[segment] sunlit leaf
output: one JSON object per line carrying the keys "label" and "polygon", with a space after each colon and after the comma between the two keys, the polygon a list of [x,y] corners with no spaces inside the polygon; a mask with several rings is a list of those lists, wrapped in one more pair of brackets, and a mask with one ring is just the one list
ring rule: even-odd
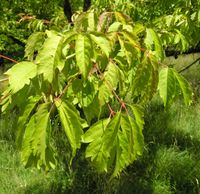
{"label": "sunlit leaf", "polygon": [[29,85],[30,84],[30,80],[36,76],[37,74],[37,66],[32,62],[24,61],[15,65],[5,73],[5,74],[9,76],[9,84],[11,89],[13,93],[15,93],[22,89],[25,85]]}
{"label": "sunlit leaf", "polygon": [[162,68],[159,74],[159,82],[158,86],[159,92],[160,95],[163,100],[165,107],[171,104],[173,99],[174,99],[177,94],[177,90],[179,89],[177,85],[176,78],[175,80],[174,74],[172,70],[172,69],[167,67],[167,68]]}
{"label": "sunlit leaf", "polygon": [[57,99],[55,103],[56,107],[57,107],[60,119],[64,129],[67,137],[71,146],[72,150],[72,156],[74,157],[78,148],[80,148],[81,142],[81,137],[83,133],[83,129],[81,119],[77,111],[70,103],[66,101],[62,101],[61,99]]}
{"label": "sunlit leaf", "polygon": [[85,143],[89,143],[94,141],[98,138],[102,137],[103,133],[105,130],[110,120],[111,119],[103,119],[105,120],[101,120],[96,123],[90,127],[82,137],[82,142]]}
{"label": "sunlit leaf", "polygon": [[50,132],[51,128],[48,109],[50,103],[46,103],[41,105],[37,111],[31,118],[25,130],[25,133],[23,138],[22,147],[22,162],[27,166],[35,165],[39,168],[41,167],[45,167],[46,169],[53,168],[54,168],[56,164],[55,155],[50,144],[49,139]]}
{"label": "sunlit leaf", "polygon": [[48,36],[44,43],[42,48],[36,58],[36,63],[38,67],[38,74],[43,74],[44,80],[47,80],[51,84],[55,76],[55,71],[57,67],[64,63],[64,59],[62,56],[62,46],[61,48],[62,42],[62,37],[51,31],[47,31],[47,36]]}
{"label": "sunlit leaf", "polygon": [[77,66],[78,66],[80,71],[82,74],[84,79],[86,79],[89,73],[92,66],[91,59],[93,54],[92,45],[91,41],[88,36],[81,34],[79,34],[76,40],[76,47],[75,45],[76,53],[76,58]]}
{"label": "sunlit leaf", "polygon": [[[111,155],[111,151],[115,143],[118,131],[120,126],[120,121],[121,115],[122,114],[118,113],[110,120],[107,125],[103,123],[100,122],[94,126],[92,126],[92,129],[88,132],[89,134],[91,130],[93,130],[97,127],[100,135],[99,136],[99,137],[95,139],[92,136],[91,139],[88,141],[91,142],[87,147],[86,152],[86,157],[90,157],[92,161],[96,164],[97,169],[100,171],[106,171],[106,173],[108,169],[108,165]],[[87,133],[86,134],[86,139],[87,137]],[[99,128],[102,127],[104,128]],[[103,135],[102,133],[103,131]]]}
{"label": "sunlit leaf", "polygon": [[146,36],[144,41],[146,45],[147,49],[154,51],[156,56],[158,60],[162,61],[164,58],[164,53],[162,44],[160,39],[157,33],[151,28],[147,28],[146,31]]}
{"label": "sunlit leaf", "polygon": [[25,57],[27,57],[27,59],[33,61],[34,57],[34,54],[35,52],[40,50],[44,41],[45,35],[44,37],[45,33],[43,32],[37,32],[33,33],[28,39],[27,42],[25,49]]}
{"label": "sunlit leaf", "polygon": [[106,36],[100,33],[94,32],[93,31],[90,35],[91,39],[97,44],[106,55],[108,58],[109,56],[109,55],[111,51],[111,46],[110,42],[106,37]]}
{"label": "sunlit leaf", "polygon": [[190,105],[192,101],[192,95],[193,95],[191,87],[185,78],[179,74],[174,70],[173,71],[173,72],[179,84],[179,86],[183,95],[185,104],[188,105]]}
{"label": "sunlit leaf", "polygon": [[101,106],[105,104],[113,94],[113,90],[116,90],[119,80],[119,72],[117,67],[115,63],[110,62],[107,67],[107,69],[104,75],[102,82],[99,87],[99,92],[98,96],[99,100]]}
{"label": "sunlit leaf", "polygon": [[29,97],[27,104],[24,109],[24,110],[23,114],[19,117],[17,126],[18,128],[16,139],[17,144],[20,148],[21,146],[21,145],[25,129],[26,123],[28,121],[28,117],[29,118],[32,111],[38,102],[41,98],[40,96],[34,96],[36,97],[30,96],[32,97]]}

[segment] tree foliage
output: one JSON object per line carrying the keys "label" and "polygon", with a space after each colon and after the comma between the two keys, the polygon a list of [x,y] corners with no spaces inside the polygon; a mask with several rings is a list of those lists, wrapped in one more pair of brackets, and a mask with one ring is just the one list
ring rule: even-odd
{"label": "tree foliage", "polygon": [[97,168],[101,172],[112,172],[112,177],[116,176],[142,154],[144,145],[143,133],[144,117],[144,107],[158,91],[166,108],[170,105],[174,98],[182,94],[186,105],[191,103],[192,93],[189,83],[173,69],[161,63],[165,56],[164,49],[169,42],[182,43],[182,51],[188,47],[181,30],[175,29],[179,36],[179,41],[172,40],[168,41],[163,37],[162,32],[158,33],[160,26],[145,25],[133,20],[127,15],[117,11],[100,13],[92,9],[86,12],[79,12],[72,17],[73,25],[66,30],[48,29],[43,32],[34,32],[27,41],[25,52],[26,60],[15,65],[5,73],[9,80],[9,85],[1,98],[1,108],[5,113],[16,107],[20,114],[18,122],[18,131],[17,140],[21,151],[23,163],[27,166],[33,165],[46,168],[55,167],[57,162],[56,147],[53,142],[52,132],[54,120],[58,119],[58,124],[65,133],[71,148],[71,154],[70,165],[78,150],[82,144],[87,144],[85,155]]}

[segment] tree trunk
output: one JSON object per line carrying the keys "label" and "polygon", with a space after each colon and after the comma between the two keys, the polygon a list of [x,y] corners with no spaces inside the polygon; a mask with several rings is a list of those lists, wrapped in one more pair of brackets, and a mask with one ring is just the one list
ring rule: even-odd
{"label": "tree trunk", "polygon": [[65,15],[67,18],[68,22],[70,22],[71,24],[72,20],[71,18],[73,14],[72,11],[71,5],[69,1],[69,0],[64,0],[64,11]]}
{"label": "tree trunk", "polygon": [[86,11],[90,8],[91,4],[91,0],[84,0],[83,11]]}

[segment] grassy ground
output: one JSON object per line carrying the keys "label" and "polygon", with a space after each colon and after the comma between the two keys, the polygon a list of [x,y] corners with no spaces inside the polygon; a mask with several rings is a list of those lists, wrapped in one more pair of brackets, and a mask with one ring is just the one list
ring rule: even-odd
{"label": "grassy ground", "polygon": [[69,175],[65,173],[64,169],[61,167],[55,171],[51,171],[47,173],[43,171],[40,171],[34,168],[25,169],[25,167],[21,164],[20,159],[20,153],[17,151],[14,140],[15,138],[15,128],[12,127],[15,125],[15,115],[14,113],[8,116],[0,116],[0,194],[43,194],[60,193],[63,189],[62,187],[70,188],[70,180]]}
{"label": "grassy ground", "polygon": [[[8,117],[1,116],[0,121],[0,175],[0,194],[11,194],[20,193],[22,189],[23,190],[25,191],[30,185],[34,185],[34,183],[40,181],[44,178],[44,175],[38,173],[34,169],[30,169],[26,170],[24,168],[21,164],[19,158],[19,154],[16,150],[14,140],[14,135],[15,135],[14,131],[12,127],[13,125],[13,121],[15,120],[14,115],[15,114],[13,114]],[[39,178],[37,177],[42,178],[42,179],[37,179]]]}
{"label": "grassy ground", "polygon": [[[145,141],[145,150],[143,156],[137,161],[123,172],[120,178],[116,179],[112,182],[108,182],[105,175],[97,175],[94,170],[89,166],[87,162],[80,157],[76,165],[76,171],[69,175],[61,165],[57,170],[46,173],[35,169],[25,169],[20,162],[19,154],[15,147],[14,139],[16,130],[12,127],[15,121],[15,113],[6,117],[1,116],[0,121],[0,194],[51,194],[71,193],[77,194],[94,193],[98,194],[105,193],[110,194],[114,193],[125,194],[200,194],[200,152],[200,105],[198,84],[200,80],[199,67],[198,63],[182,74],[188,78],[193,86],[195,86],[195,98],[193,104],[189,107],[184,107],[182,100],[177,100],[170,109],[164,110],[163,106],[159,98],[155,97],[147,107],[145,120],[146,122],[144,131]],[[186,59],[182,57],[170,63],[178,63],[174,66],[179,69],[179,64],[189,65],[197,56],[191,56]]]}

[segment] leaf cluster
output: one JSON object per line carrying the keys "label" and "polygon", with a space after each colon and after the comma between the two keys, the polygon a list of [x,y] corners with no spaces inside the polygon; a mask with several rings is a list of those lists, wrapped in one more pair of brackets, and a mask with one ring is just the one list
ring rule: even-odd
{"label": "leaf cluster", "polygon": [[71,158],[68,164],[71,164],[76,153],[82,144],[87,144],[85,154],[97,168],[101,172],[112,172],[112,177],[116,176],[142,154],[144,145],[142,129],[144,124],[144,106],[152,99],[158,88],[163,99],[165,107],[169,105],[174,97],[182,93],[186,104],[190,105],[192,93],[188,82],[174,70],[162,65],[164,53],[160,37],[154,30],[132,21],[130,17],[120,12],[105,12],[98,16],[94,10],[73,15],[74,26],[68,30],[63,31],[47,30],[43,32],[35,32],[28,39],[25,51],[26,61],[19,62],[5,73],[9,80],[9,85],[1,98],[1,105],[2,111],[7,112],[17,107],[20,114],[18,122],[18,130],[17,141],[21,150],[23,163],[27,166],[33,165],[39,168],[43,167],[47,169],[55,167],[57,162],[56,148],[52,140],[53,129],[52,124],[57,117],[71,148]]}

